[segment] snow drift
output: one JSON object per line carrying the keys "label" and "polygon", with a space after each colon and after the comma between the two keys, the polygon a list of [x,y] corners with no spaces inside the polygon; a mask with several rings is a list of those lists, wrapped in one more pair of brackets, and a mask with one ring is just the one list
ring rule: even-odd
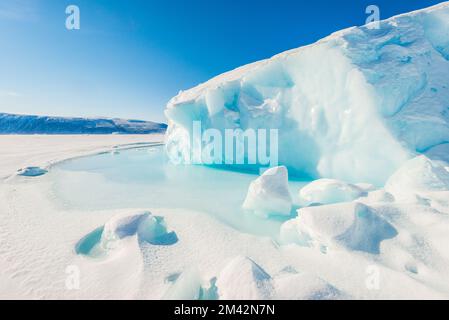
{"label": "snow drift", "polygon": [[242,256],[238,256],[231,260],[221,272],[218,277],[216,284],[217,285],[218,297],[222,300],[235,300],[248,299],[252,300],[271,299],[325,300],[332,299],[343,299],[348,296],[330,284],[322,279],[311,274],[297,272],[293,267],[292,271],[288,268],[273,276],[269,275],[264,269],[250,258]]}
{"label": "snow drift", "polygon": [[134,213],[127,212],[113,217],[103,226],[99,227],[85,236],[76,244],[75,251],[79,254],[95,257],[101,257],[123,246],[123,242],[129,238],[135,238],[135,244],[144,242],[153,245],[172,245],[178,241],[176,233],[167,229],[167,225],[162,217],[154,216],[149,212]]}
{"label": "snow drift", "polygon": [[190,137],[193,121],[201,121],[203,130],[209,128],[224,129],[272,128],[279,129],[279,162],[287,167],[292,175],[316,179],[320,177],[339,179],[350,182],[369,182],[382,186],[389,176],[403,163],[413,156],[430,148],[449,141],[449,76],[449,2],[430,8],[394,17],[380,23],[380,28],[375,30],[372,26],[354,27],[338,32],[312,45],[285,52],[272,58],[245,66],[219,76],[190,90],[182,92],[167,104],[166,115],[170,121],[167,136],[167,152],[186,158],[192,144]]}
{"label": "snow drift", "polygon": [[343,204],[304,208],[298,211],[298,218],[285,222],[281,228],[281,240],[285,243],[295,243],[304,246],[315,246],[320,247],[322,251],[326,251],[328,247],[338,245],[343,246],[351,250],[362,251],[375,254],[380,253],[380,244],[383,240],[392,238],[397,235],[397,231],[381,216],[376,211],[376,210],[361,203],[354,202]]}

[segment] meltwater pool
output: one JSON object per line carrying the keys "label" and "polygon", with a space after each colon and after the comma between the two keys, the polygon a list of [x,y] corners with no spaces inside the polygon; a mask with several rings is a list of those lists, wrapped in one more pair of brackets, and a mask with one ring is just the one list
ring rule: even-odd
{"label": "meltwater pool", "polygon": [[[263,219],[244,212],[241,208],[251,181],[257,178],[255,174],[225,170],[202,166],[196,166],[174,165],[169,162],[165,154],[163,146],[141,148],[125,150],[69,160],[56,165],[48,175],[52,179],[55,196],[69,209],[80,210],[100,210],[130,208],[169,208],[178,209],[182,208],[195,211],[200,211],[210,215],[222,222],[241,231],[257,235],[276,237],[280,226],[289,217]],[[290,181],[291,193],[295,201],[298,191],[305,182]]]}

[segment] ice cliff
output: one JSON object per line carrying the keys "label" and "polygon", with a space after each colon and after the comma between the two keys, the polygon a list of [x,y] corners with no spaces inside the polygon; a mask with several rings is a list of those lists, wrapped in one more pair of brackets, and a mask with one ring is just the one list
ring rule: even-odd
{"label": "ice cliff", "polygon": [[312,45],[285,52],[269,59],[250,64],[219,76],[190,90],[182,92],[168,103],[166,113],[169,123],[167,134],[167,151],[172,156],[186,157],[191,145],[190,136],[193,121],[201,121],[202,129],[215,128],[220,130],[240,128],[244,130],[251,128],[279,129],[279,164],[287,166],[291,175],[316,179],[321,177],[339,179],[354,183],[367,182],[382,185],[393,172],[411,157],[449,141],[449,1],[436,6],[391,18],[380,23],[380,28],[376,29],[374,25],[350,28],[336,33]]}

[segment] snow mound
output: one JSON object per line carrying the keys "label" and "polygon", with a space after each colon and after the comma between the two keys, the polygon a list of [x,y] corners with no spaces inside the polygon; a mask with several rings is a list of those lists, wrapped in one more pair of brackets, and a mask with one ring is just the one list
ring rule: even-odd
{"label": "snow mound", "polygon": [[299,193],[299,196],[301,204],[307,206],[313,204],[331,204],[351,201],[357,199],[365,194],[364,190],[358,186],[334,179],[320,179],[312,182],[301,189]]}
{"label": "snow mound", "polygon": [[332,300],[347,299],[348,297],[339,290],[325,281],[313,275],[304,273],[296,273],[298,274],[283,275],[276,277],[274,283],[277,299],[286,300]]}
{"label": "snow mound", "polygon": [[167,281],[172,283],[162,298],[165,300],[217,300],[218,296],[215,277],[210,280],[205,286],[197,269],[193,268],[188,268],[184,272],[175,274],[168,277]]}
{"label": "snow mound", "polygon": [[263,217],[270,215],[280,215],[289,216],[292,208],[292,200],[288,185],[288,171],[286,167],[282,166],[268,169],[258,178],[250,184],[247,196],[243,205],[243,209],[252,212],[257,215]]}
{"label": "snow mound", "polygon": [[273,288],[270,275],[263,270],[262,268],[249,258],[241,256],[233,259],[221,272],[217,278],[218,296],[223,300],[266,300],[272,298],[273,294]]}
{"label": "snow mound", "polygon": [[423,155],[408,161],[395,172],[388,180],[385,186],[385,190],[393,195],[396,199],[405,200],[415,199],[417,194],[438,191],[449,191],[449,172],[441,163],[433,161]]}
{"label": "snow mound", "polygon": [[363,202],[372,203],[393,203],[395,200],[394,196],[383,189],[379,190],[377,190],[369,192],[365,198],[363,198]]}
{"label": "snow mound", "polygon": [[32,177],[40,176],[46,174],[48,171],[39,167],[28,167],[20,169],[17,171],[17,175],[21,176]]}
{"label": "snow mound", "polygon": [[93,256],[101,256],[122,246],[122,240],[131,237],[136,237],[138,242],[145,242],[154,245],[172,245],[178,241],[176,233],[172,231],[168,231],[164,219],[161,217],[154,216],[149,212],[142,212],[140,213],[125,213],[114,216],[103,226],[96,229],[84,237],[76,244],[75,251],[79,254]]}
{"label": "snow mound", "polygon": [[[260,61],[221,75],[192,89],[182,92],[168,103],[166,113],[169,123],[166,148],[168,153],[187,160],[197,142],[191,143],[193,121],[201,121],[203,131],[210,128],[219,129],[224,137],[224,129],[279,129],[279,163],[287,166],[291,175],[316,179],[323,177],[337,179],[354,183],[362,181],[382,186],[391,174],[414,154],[449,141],[449,114],[446,109],[449,98],[449,40],[449,2],[419,11],[394,17],[380,23],[380,28],[354,27],[334,34],[312,45],[285,52],[267,60]],[[208,142],[201,142],[205,148]]]}
{"label": "snow mound", "polygon": [[383,240],[390,239],[397,235],[396,229],[372,208],[361,203],[354,202],[348,203],[306,208],[298,210],[298,218],[286,222],[281,226],[280,236],[282,243],[295,243],[304,246],[318,246],[325,253],[328,247],[336,246],[342,246],[348,249],[376,254],[380,254],[380,245]]}
{"label": "snow mound", "polygon": [[201,288],[201,278],[197,270],[191,269],[186,270],[177,276],[174,282],[169,288],[162,298],[165,300],[197,300],[200,298]]}
{"label": "snow mound", "polygon": [[105,224],[100,244],[103,249],[108,250],[112,249],[118,245],[120,240],[127,237],[137,235],[139,241],[144,241],[154,245],[167,245],[175,243],[177,239],[175,232],[169,232],[163,218],[154,216],[149,212],[141,212],[143,213],[131,214],[122,214],[114,217]]}
{"label": "snow mound", "polygon": [[272,277],[263,268],[247,257],[240,256],[233,259],[222,271],[218,277],[216,284],[218,291],[218,296],[220,300],[240,300],[248,299],[252,300],[283,299],[318,300],[337,299],[343,299],[348,297],[345,294],[327,282],[311,274],[297,272],[293,269],[286,272],[282,272]]}

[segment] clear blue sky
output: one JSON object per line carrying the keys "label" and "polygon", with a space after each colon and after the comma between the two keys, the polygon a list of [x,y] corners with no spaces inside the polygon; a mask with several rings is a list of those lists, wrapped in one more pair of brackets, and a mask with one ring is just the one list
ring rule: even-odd
{"label": "clear blue sky", "polygon": [[[380,6],[382,19],[398,14],[432,5],[442,1],[422,0],[253,0],[28,0],[0,0],[0,112],[73,116],[99,116],[135,118],[164,121],[163,110],[166,102],[180,90],[189,88],[214,76],[244,64],[265,58],[289,49],[311,43],[339,29],[364,24],[366,18],[365,9],[370,3]],[[65,7],[70,4],[78,5],[81,11],[81,30],[69,31],[65,28]]]}

